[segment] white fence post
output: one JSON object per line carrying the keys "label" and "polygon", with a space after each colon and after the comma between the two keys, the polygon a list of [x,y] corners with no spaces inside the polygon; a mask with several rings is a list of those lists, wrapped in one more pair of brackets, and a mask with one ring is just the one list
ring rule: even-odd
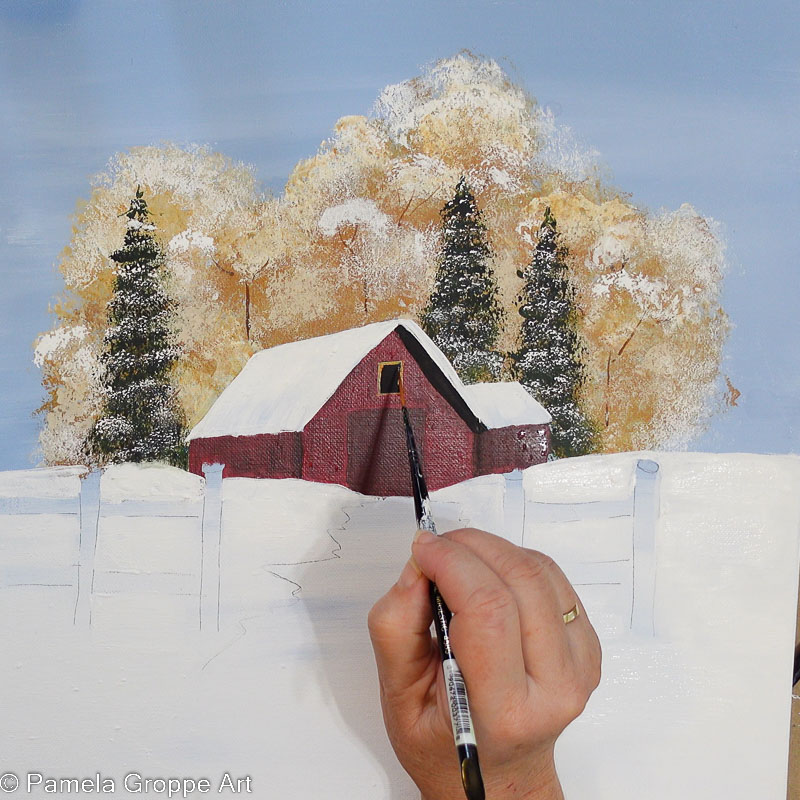
{"label": "white fence post", "polygon": [[524,538],[525,504],[523,481],[523,474],[521,470],[517,469],[504,475],[505,481],[504,506],[504,527],[506,537],[516,545],[522,546]]}
{"label": "white fence post", "polygon": [[73,623],[88,626],[91,622],[91,599],[96,546],[99,522],[101,470],[93,470],[81,479],[80,506],[80,530],[78,564],[78,584]]}
{"label": "white fence post", "polygon": [[631,614],[631,630],[642,637],[655,635],[654,618],[655,578],[655,542],[657,522],[660,511],[660,468],[657,462],[647,459],[638,459],[636,467],[633,506],[634,510],[633,525],[633,590]]}
{"label": "white fence post", "polygon": [[222,527],[222,479],[224,464],[202,464],[202,470],[206,480],[201,530],[201,573],[200,596],[200,628],[208,630],[220,630],[220,551]]}

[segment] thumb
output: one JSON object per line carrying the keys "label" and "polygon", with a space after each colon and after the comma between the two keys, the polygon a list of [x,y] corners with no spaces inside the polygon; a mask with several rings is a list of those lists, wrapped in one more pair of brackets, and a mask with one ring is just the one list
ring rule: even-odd
{"label": "thumb", "polygon": [[382,690],[391,697],[406,693],[409,688],[423,676],[430,661],[433,644],[430,628],[432,621],[432,615],[429,597],[429,584],[412,557],[406,564],[397,581],[386,594],[375,603],[368,616],[368,623]]}

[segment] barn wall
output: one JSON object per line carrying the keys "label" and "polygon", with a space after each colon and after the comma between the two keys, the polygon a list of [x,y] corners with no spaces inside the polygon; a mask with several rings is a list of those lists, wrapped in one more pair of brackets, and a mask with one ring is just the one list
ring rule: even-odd
{"label": "barn wall", "polygon": [[[302,478],[313,481],[339,483],[369,494],[411,494],[410,480],[400,487],[397,477],[398,470],[404,477],[409,473],[404,433],[398,412],[401,407],[398,395],[379,395],[377,381],[378,363],[388,361],[403,361],[407,405],[417,423],[424,418],[423,429],[414,430],[422,457],[428,488],[432,490],[456,483],[474,476],[473,434],[465,422],[429,383],[396,332],[392,332],[355,367],[304,430]],[[362,468],[370,458],[376,441],[382,449],[379,459],[374,457],[375,471]],[[382,432],[378,436],[358,435],[358,426],[367,424]],[[350,419],[350,443],[356,447],[356,453],[348,453],[348,416],[357,411]],[[392,414],[379,415],[380,409],[393,410]],[[358,414],[369,409],[375,410],[376,414]],[[348,474],[358,482],[348,484]]]}
{"label": "barn wall", "polygon": [[475,436],[475,453],[476,475],[510,472],[515,469],[524,469],[533,465],[545,462],[550,451],[550,438],[549,425],[523,425],[491,429]]}
{"label": "barn wall", "polygon": [[[403,417],[400,408],[383,408],[350,411],[347,416],[347,485],[369,495],[409,495],[412,491]],[[421,461],[425,462],[424,431],[426,414],[423,410],[411,408],[409,412],[412,428],[420,438],[417,447]]]}
{"label": "barn wall", "polygon": [[248,436],[225,436],[195,439],[190,442],[189,457],[189,468],[191,472],[202,476],[202,463],[221,463],[225,465],[223,477],[282,478],[300,478],[302,473],[302,437],[300,433],[284,432],[276,434],[263,434]]}

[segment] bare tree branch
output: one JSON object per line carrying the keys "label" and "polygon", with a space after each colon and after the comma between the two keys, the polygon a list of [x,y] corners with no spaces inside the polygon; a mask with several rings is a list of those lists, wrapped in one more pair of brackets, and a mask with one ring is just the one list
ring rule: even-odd
{"label": "bare tree branch", "polygon": [[227,269],[221,266],[217,260],[212,259],[211,263],[215,267],[222,272],[226,274],[232,276],[236,276],[236,271]]}
{"label": "bare tree branch", "polygon": [[625,341],[617,353],[617,357],[621,356],[623,352],[627,346],[633,338],[639,327],[642,323],[645,317],[644,313],[640,318],[630,334]]}
{"label": "bare tree branch", "polygon": [[338,229],[337,236],[344,247],[348,250],[356,262],[360,267],[364,276],[362,279],[363,299],[364,313],[368,315],[368,301],[367,280],[364,271],[364,263],[351,244],[357,233],[357,228],[347,241]]}
{"label": "bare tree branch", "polygon": [[399,216],[396,221],[396,224],[399,225],[403,217],[407,211],[411,204],[415,196],[412,194]]}
{"label": "bare tree branch", "polygon": [[432,190],[430,194],[422,200],[415,206],[411,212],[411,214],[415,213],[416,211],[426,203],[438,192],[442,189],[441,185]]}

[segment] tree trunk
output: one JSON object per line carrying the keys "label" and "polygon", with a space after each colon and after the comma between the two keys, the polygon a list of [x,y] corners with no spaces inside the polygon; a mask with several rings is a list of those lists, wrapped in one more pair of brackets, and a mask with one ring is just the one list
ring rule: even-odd
{"label": "tree trunk", "polygon": [[[609,352],[607,363],[606,377],[605,408],[605,427],[609,428],[610,409],[609,405],[610,385],[611,376],[610,372],[612,361],[612,353]],[[634,337],[644,319],[644,315],[642,315],[627,338],[613,358],[614,362],[621,356],[628,345]]]}
{"label": "tree trunk", "polygon": [[245,321],[246,339],[249,344],[250,341],[250,286],[249,282],[245,282]]}

